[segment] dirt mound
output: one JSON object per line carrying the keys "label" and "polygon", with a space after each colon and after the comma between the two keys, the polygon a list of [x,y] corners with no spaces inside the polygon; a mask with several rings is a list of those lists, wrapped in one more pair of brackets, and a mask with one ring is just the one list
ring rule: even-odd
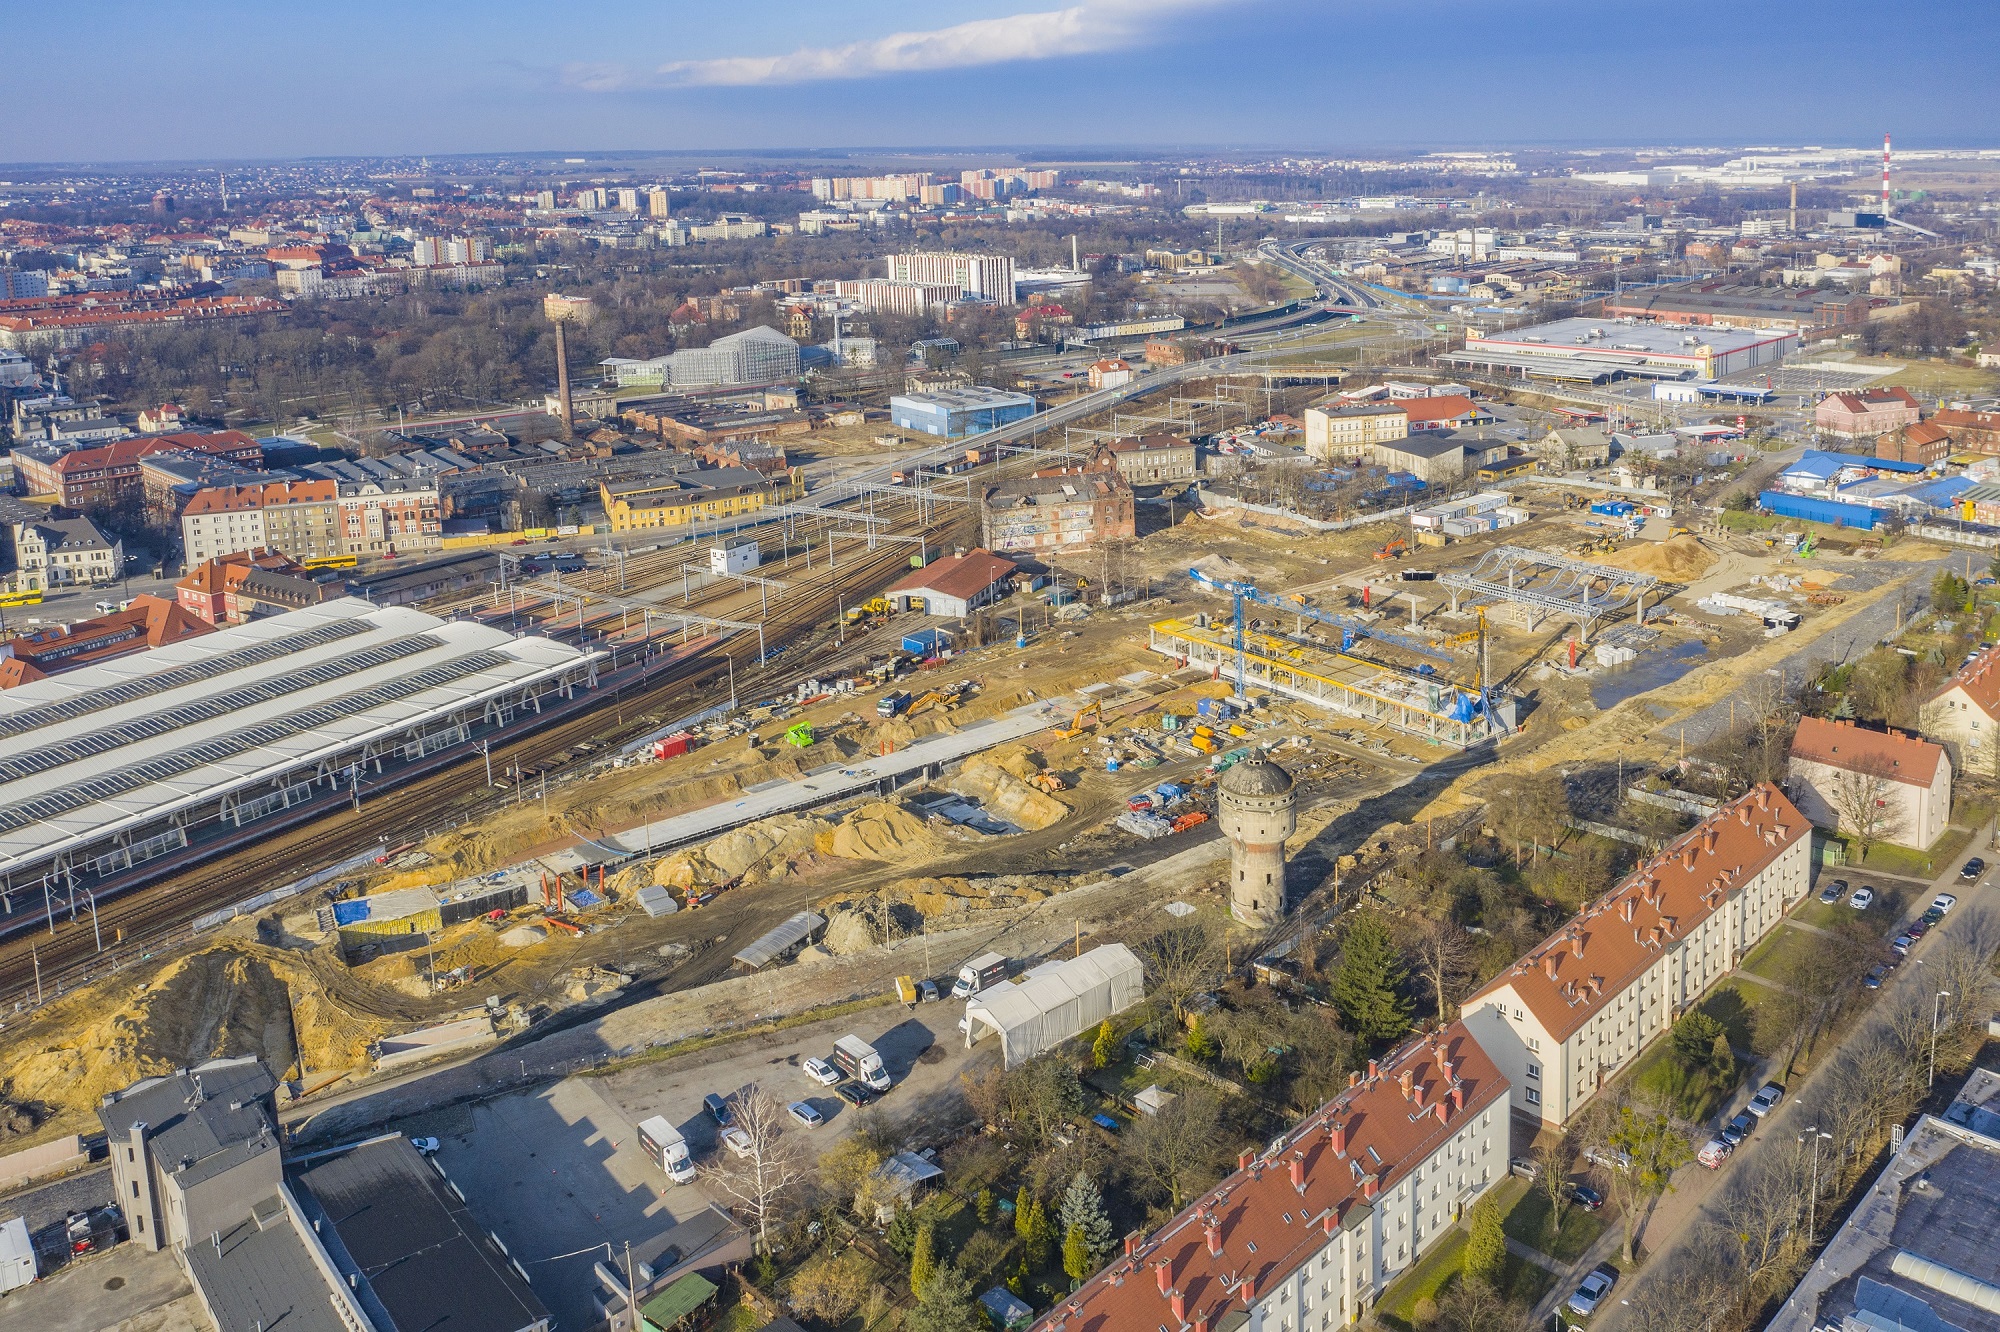
{"label": "dirt mound", "polygon": [[1014,747],[973,756],[950,785],[952,790],[978,800],[991,813],[1030,831],[1053,826],[1072,811],[1063,802],[1024,781],[1041,769],[1024,748]]}
{"label": "dirt mound", "polygon": [[918,818],[900,805],[884,801],[875,801],[861,806],[844,817],[834,830],[826,846],[827,853],[844,859],[893,861],[934,854],[941,849],[939,841]]}
{"label": "dirt mound", "polygon": [[1651,575],[1682,584],[1700,578],[1716,563],[1717,556],[1691,535],[1682,534],[1664,542],[1635,545],[1608,555],[1595,557],[1594,562],[1613,567]]}

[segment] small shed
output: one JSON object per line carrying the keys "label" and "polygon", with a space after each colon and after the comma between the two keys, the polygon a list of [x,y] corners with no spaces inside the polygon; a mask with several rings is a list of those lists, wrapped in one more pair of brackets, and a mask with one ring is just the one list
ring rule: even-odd
{"label": "small shed", "polygon": [[928,1158],[909,1152],[901,1152],[893,1155],[876,1168],[875,1175],[883,1181],[877,1219],[881,1225],[893,1219],[893,1211],[897,1205],[914,1206],[919,1194],[943,1177],[944,1171]]}
{"label": "small shed", "polygon": [[1016,984],[995,986],[967,1001],[965,1032],[968,1047],[990,1031],[1000,1037],[1004,1065],[1010,1069],[1126,1010],[1143,1000],[1143,966],[1127,945],[1115,943],[1101,946],[1079,957],[1034,968]]}
{"label": "small shed", "polygon": [[739,965],[753,971],[792,955],[823,932],[827,923],[825,918],[812,911],[800,911],[735,954],[733,960]]}
{"label": "small shed", "polygon": [[1033,1322],[1033,1309],[1003,1286],[997,1286],[979,1296],[979,1303],[985,1308],[995,1327],[1002,1329],[1010,1329],[1027,1326]]}
{"label": "small shed", "polygon": [[1173,1100],[1177,1099],[1177,1094],[1163,1089],[1154,1083],[1136,1093],[1133,1098],[1133,1105],[1139,1113],[1149,1116],[1160,1114]]}
{"label": "small shed", "polygon": [[642,1332],[673,1332],[688,1325],[691,1319],[717,1296],[718,1287],[698,1273],[687,1273],[640,1307]]}
{"label": "small shed", "polygon": [[15,1217],[0,1223],[0,1294],[34,1283],[38,1276],[37,1260],[25,1218]]}

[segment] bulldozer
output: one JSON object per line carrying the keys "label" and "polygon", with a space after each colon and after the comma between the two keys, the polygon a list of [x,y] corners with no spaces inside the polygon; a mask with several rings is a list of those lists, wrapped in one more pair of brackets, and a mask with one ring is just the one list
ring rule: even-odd
{"label": "bulldozer", "polygon": [[1068,784],[1062,776],[1052,771],[1043,770],[1034,774],[1028,780],[1030,785],[1045,793],[1053,794],[1067,789]]}
{"label": "bulldozer", "polygon": [[810,747],[816,742],[811,724],[806,722],[797,722],[785,732],[785,742],[800,748]]}

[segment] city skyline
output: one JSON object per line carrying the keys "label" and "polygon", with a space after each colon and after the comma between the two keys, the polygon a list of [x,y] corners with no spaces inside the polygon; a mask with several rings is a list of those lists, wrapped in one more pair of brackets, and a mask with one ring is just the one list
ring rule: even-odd
{"label": "city skyline", "polygon": [[[1888,128],[1909,148],[2000,142],[2000,107],[1978,53],[2000,43],[2000,12],[1965,0],[1934,0],[1922,26],[1873,24],[1880,11],[1845,0],[1805,8],[1790,0],[1748,0],[1725,30],[1662,23],[1643,7],[1534,0],[1504,8],[1468,0],[1426,0],[1395,6],[1274,0],[995,0],[819,6],[772,0],[748,13],[666,3],[645,13],[593,2],[569,8],[559,29],[520,0],[485,5],[360,3],[340,19],[252,10],[234,0],[198,0],[169,14],[117,3],[91,47],[96,67],[121,71],[116,80],[79,81],[63,60],[24,63],[0,95],[15,162],[232,160],[431,153],[822,150],[919,143],[939,150],[993,145],[1341,149],[1386,147],[1868,142]],[[20,14],[16,30],[26,48],[58,50],[74,36],[47,11]],[[1924,79],[1882,77],[1922,62]]]}

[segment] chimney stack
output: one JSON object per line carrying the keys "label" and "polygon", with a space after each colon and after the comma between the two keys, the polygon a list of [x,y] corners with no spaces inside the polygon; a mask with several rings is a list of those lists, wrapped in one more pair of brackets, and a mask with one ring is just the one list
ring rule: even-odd
{"label": "chimney stack", "polygon": [[1361,1074],[1357,1071],[1353,1071],[1349,1073],[1348,1086],[1350,1089],[1358,1085],[1361,1079]]}
{"label": "chimney stack", "polygon": [[1413,1074],[1411,1070],[1406,1068],[1399,1075],[1398,1081],[1402,1097],[1407,1100],[1412,1096]]}
{"label": "chimney stack", "polygon": [[1255,1149],[1245,1149],[1239,1153],[1238,1164],[1238,1170],[1248,1170],[1254,1163],[1257,1155]]}
{"label": "chimney stack", "polygon": [[1168,1263],[1163,1261],[1154,1264],[1157,1285],[1161,1294],[1169,1295],[1174,1291]]}
{"label": "chimney stack", "polygon": [[1424,1084],[1418,1083],[1413,1086],[1412,1099],[1416,1107],[1420,1111],[1424,1108],[1426,1096],[1426,1088]]}
{"label": "chimney stack", "polygon": [[1211,1256],[1220,1256],[1223,1249],[1223,1240],[1221,1228],[1218,1221],[1212,1216],[1205,1218],[1204,1231],[1208,1251]]}
{"label": "chimney stack", "polygon": [[1306,1160],[1303,1152],[1295,1152],[1289,1160],[1289,1171],[1291,1183],[1296,1190],[1303,1193],[1306,1186]]}
{"label": "chimney stack", "polygon": [[1333,1123],[1330,1129],[1330,1145],[1334,1155],[1338,1157],[1344,1157],[1347,1144],[1347,1126],[1345,1121]]}
{"label": "chimney stack", "polygon": [[1364,1198],[1372,1201],[1378,1194],[1380,1185],[1378,1176],[1371,1174],[1364,1177],[1362,1181],[1362,1187]]}
{"label": "chimney stack", "polygon": [[1146,1233],[1138,1229],[1127,1233],[1124,1242],[1124,1252],[1127,1257],[1132,1257],[1137,1254],[1143,1243]]}
{"label": "chimney stack", "polygon": [[[1441,1125],[1448,1125],[1448,1116],[1447,1103],[1441,1100],[1433,1106],[1436,1116]],[[1457,1089],[1453,1088],[1454,1098],[1456,1100]]]}
{"label": "chimney stack", "polygon": [[1553,982],[1556,978],[1558,961],[1556,952],[1552,950],[1542,956],[1542,967],[1548,979]]}
{"label": "chimney stack", "polygon": [[1174,1318],[1177,1322],[1186,1323],[1186,1317],[1185,1296],[1177,1291],[1170,1295],[1170,1307]]}
{"label": "chimney stack", "polygon": [[1375,1081],[1379,1075],[1378,1061],[1374,1059],[1369,1059],[1367,1067],[1367,1080],[1371,1082]]}
{"label": "chimney stack", "polygon": [[1584,956],[1585,942],[1581,930],[1577,930],[1571,936],[1571,950],[1573,955],[1580,959]]}
{"label": "chimney stack", "polygon": [[1454,1112],[1459,1112],[1463,1110],[1464,1092],[1462,1084],[1455,1084],[1450,1090],[1452,1105]]}

